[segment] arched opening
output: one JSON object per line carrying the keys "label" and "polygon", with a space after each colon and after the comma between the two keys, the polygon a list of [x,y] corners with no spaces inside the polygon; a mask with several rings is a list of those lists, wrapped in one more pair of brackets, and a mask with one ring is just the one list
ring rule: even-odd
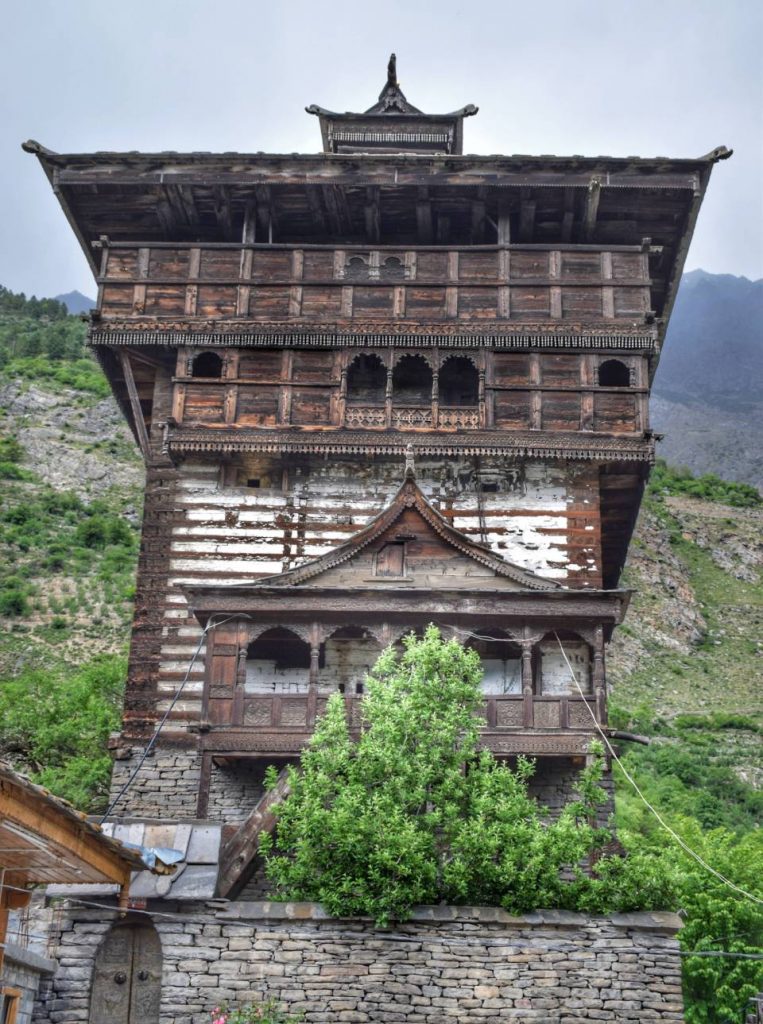
{"label": "arched opening", "polygon": [[352,280],[364,280],[368,278],[368,266],[365,260],[359,256],[350,257],[345,266],[345,278]]}
{"label": "arched opening", "polygon": [[347,404],[364,405],[380,405],[384,403],[386,390],[387,371],[381,359],[373,354],[361,354],[355,358],[348,368],[347,379]]}
{"label": "arched opening", "polygon": [[342,693],[359,695],[363,693],[365,679],[381,653],[381,646],[378,640],[364,628],[356,626],[346,626],[336,630],[327,638],[323,647],[323,664],[319,672],[319,690],[327,692],[338,690]]}
{"label": "arched opening", "polygon": [[406,355],[401,358],[393,369],[392,387],[393,393],[393,404],[403,406],[431,406],[433,373],[429,365],[423,357],[418,355]]}
{"label": "arched opening", "polygon": [[405,269],[401,260],[397,257],[393,256],[389,256],[384,261],[381,267],[381,276],[383,279],[390,280],[404,279],[405,275]]}
{"label": "arched opening", "polygon": [[215,352],[207,351],[199,354],[193,359],[192,368],[192,377],[197,378],[221,378],[223,365],[221,357]]}
{"label": "arched opening", "polygon": [[610,359],[601,363],[598,369],[598,385],[604,387],[630,387],[630,373],[629,369],[622,361],[615,359]]}
{"label": "arched opening", "polygon": [[442,407],[477,407],[479,399],[479,374],[471,360],[466,357],[453,356],[447,359],[442,365],[439,376],[439,402]]}
{"label": "arched opening", "polygon": [[[539,644],[541,687],[542,695],[579,695],[578,685],[584,694],[590,694],[592,690],[591,669],[591,650],[589,644],[574,632],[560,630],[556,634],[550,633],[543,637]],[[575,681],[571,678],[570,665],[574,673]]]}
{"label": "arched opening", "polygon": [[111,1024],[158,1024],[160,1012],[162,964],[162,948],[158,933],[151,922],[117,924],[107,932],[98,949],[95,962],[89,1019],[91,1024],[102,1024],[107,1021]]}
{"label": "arched opening", "polygon": [[522,670],[521,647],[502,630],[486,629],[476,629],[477,636],[470,637],[466,646],[479,654],[483,669],[482,690],[487,695],[522,694]]}
{"label": "arched opening", "polygon": [[276,627],[261,634],[247,649],[245,689],[247,693],[304,693],[309,689],[310,646],[289,629]]}

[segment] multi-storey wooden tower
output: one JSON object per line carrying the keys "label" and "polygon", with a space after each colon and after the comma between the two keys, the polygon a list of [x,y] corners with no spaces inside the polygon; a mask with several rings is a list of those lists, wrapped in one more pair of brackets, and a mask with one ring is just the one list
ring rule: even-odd
{"label": "multi-storey wooden tower", "polygon": [[[694,224],[713,164],[729,154],[723,147],[699,159],[463,156],[462,127],[473,106],[445,115],[424,115],[407,101],[397,82],[393,58],[379,102],[362,114],[336,114],[315,106],[324,142],[321,155],[122,153],[59,155],[31,142],[99,281],[89,338],[138,441],[147,466],[145,514],[123,732],[119,741],[115,791],[168,711],[155,751],[114,813],[169,819],[194,818],[241,826],[261,795],[264,764],[297,758],[330,692],[343,691],[351,721],[357,722],[365,672],[382,647],[433,622],[479,649],[485,668],[484,743],[498,754],[537,756],[536,790],[550,806],[562,802],[596,732],[586,703],[606,728],[605,647],[629,600],[617,586],[655,443],[648,421],[649,390]],[[228,865],[218,893],[234,894],[251,871],[251,848],[240,833],[238,861]],[[578,676],[573,684],[557,636]]]}

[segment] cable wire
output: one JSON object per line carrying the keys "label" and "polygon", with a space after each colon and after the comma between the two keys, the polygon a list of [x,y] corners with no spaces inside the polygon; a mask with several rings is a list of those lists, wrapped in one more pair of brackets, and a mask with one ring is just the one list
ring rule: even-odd
{"label": "cable wire", "polygon": [[714,868],[689,846],[681,836],[673,830],[643,793],[620,759],[598,721],[578,682],[558,634],[554,631],[559,647],[572,679],[586,706],[596,729],[602,738],[611,755],[637,794],[665,831],[678,843],[680,847],[702,867],[731,889],[758,905],[763,905],[763,900],[737,885]]}
{"label": "cable wire", "polygon": [[241,618],[249,616],[236,615],[229,616],[221,621],[211,618],[203,630],[198,643],[183,679],[171,702],[165,711],[155,731],[144,750],[136,766],[121,789],[109,805],[100,820],[101,826],[111,814],[122,798],[128,791],[145,761],[154,747],[165,724],[180,697],[192,671],[204,643],[206,635],[213,625],[221,625],[235,618]]}

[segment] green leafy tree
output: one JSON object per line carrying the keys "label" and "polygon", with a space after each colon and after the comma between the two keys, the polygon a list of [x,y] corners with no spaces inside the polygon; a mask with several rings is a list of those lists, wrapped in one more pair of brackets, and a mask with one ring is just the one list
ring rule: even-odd
{"label": "green leafy tree", "polygon": [[123,657],[101,656],[71,674],[61,670],[29,670],[14,678],[0,680],[0,754],[31,775],[32,779],[85,810],[99,810],[105,801],[111,770],[111,760],[106,747],[109,733],[119,727],[122,690],[126,666]]}
{"label": "green leafy tree", "polygon": [[600,787],[601,758],[582,774],[577,800],[549,823],[527,789],[534,766],[521,759],[515,772],[479,748],[482,667],[478,655],[454,641],[444,641],[434,626],[422,638],[407,637],[402,655],[390,647],[381,656],[369,678],[363,708],[364,726],[356,743],[349,735],[342,696],[332,695],[299,770],[291,770],[291,794],[279,808],[275,840],[265,840],[266,870],[283,898],[317,900],[334,916],[369,915],[381,924],[406,917],[417,902],[489,903],[517,912],[545,906],[602,910],[660,906],[670,897],[669,885],[654,867],[652,878],[642,870],[648,856],[637,863],[638,880],[628,860],[588,876],[578,866],[612,836],[592,823],[604,795]]}

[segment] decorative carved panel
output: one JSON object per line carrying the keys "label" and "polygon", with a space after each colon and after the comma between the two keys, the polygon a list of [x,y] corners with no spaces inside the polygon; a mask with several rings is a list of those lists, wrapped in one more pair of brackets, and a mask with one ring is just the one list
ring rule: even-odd
{"label": "decorative carved panel", "polygon": [[512,701],[498,700],[496,703],[497,710],[496,723],[498,727],[503,727],[507,728],[520,727],[523,725],[523,705],[522,701]]}
{"label": "decorative carved panel", "polygon": [[479,414],[478,410],[464,409],[450,409],[441,407],[438,416],[440,426],[468,429],[475,429],[479,428]]}
{"label": "decorative carved panel", "polygon": [[536,728],[560,728],[560,706],[558,702],[540,701],[535,701],[534,706],[534,723]]}
{"label": "decorative carved panel", "polygon": [[570,728],[593,728],[593,721],[590,712],[582,701],[570,701],[568,706],[569,724]]}
{"label": "decorative carved panel", "polygon": [[360,407],[348,405],[345,412],[345,425],[350,428],[364,428],[385,427],[386,423],[386,410],[382,407]]}
{"label": "decorative carved panel", "polygon": [[271,725],[272,707],[272,698],[250,700],[246,702],[244,712],[244,724],[248,726],[253,726],[266,727]]}
{"label": "decorative carved panel", "polygon": [[306,726],[307,722],[307,702],[304,700],[283,700],[281,708],[280,724],[286,726]]}
{"label": "decorative carved panel", "polygon": [[430,406],[425,407],[415,407],[393,408],[392,413],[392,424],[394,428],[398,429],[427,427],[432,425],[432,411]]}

